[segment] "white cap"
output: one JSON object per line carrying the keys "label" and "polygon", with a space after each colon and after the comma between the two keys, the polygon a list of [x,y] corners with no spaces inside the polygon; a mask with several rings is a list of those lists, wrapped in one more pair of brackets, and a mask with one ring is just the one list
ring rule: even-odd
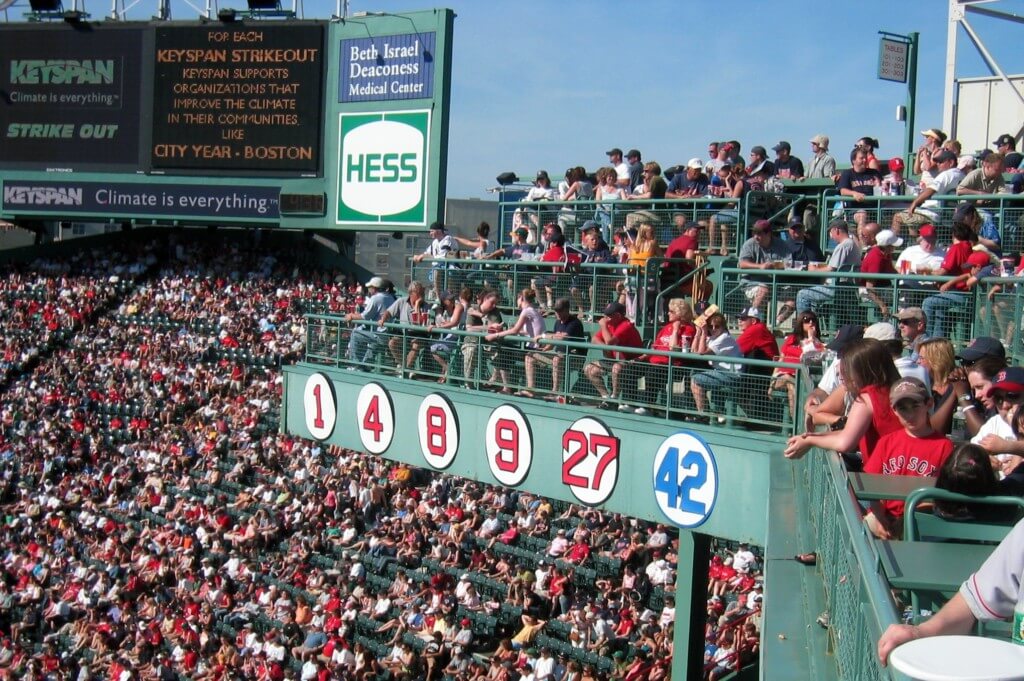
{"label": "white cap", "polygon": [[880,341],[894,340],[896,337],[896,331],[892,324],[885,322],[877,322],[865,328],[863,337]]}
{"label": "white cap", "polygon": [[883,247],[891,246],[898,247],[903,244],[903,239],[896,236],[892,230],[885,229],[878,232],[875,238],[876,244]]}
{"label": "white cap", "polygon": [[758,308],[752,307],[741,310],[737,316],[740,318],[748,317],[760,320],[761,318],[761,314]]}
{"label": "white cap", "polygon": [[686,167],[692,169],[701,169],[705,166],[700,158],[694,157],[689,160]]}
{"label": "white cap", "polygon": [[374,276],[367,282],[366,286],[380,289],[384,287],[384,282],[382,278],[378,276]]}

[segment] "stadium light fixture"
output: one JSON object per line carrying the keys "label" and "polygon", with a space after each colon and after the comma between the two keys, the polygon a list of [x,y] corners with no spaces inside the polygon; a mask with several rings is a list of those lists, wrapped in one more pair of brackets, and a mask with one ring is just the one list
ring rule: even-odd
{"label": "stadium light fixture", "polygon": [[237,14],[236,10],[229,8],[224,8],[219,10],[217,16],[219,21],[226,23],[231,23],[237,20]]}

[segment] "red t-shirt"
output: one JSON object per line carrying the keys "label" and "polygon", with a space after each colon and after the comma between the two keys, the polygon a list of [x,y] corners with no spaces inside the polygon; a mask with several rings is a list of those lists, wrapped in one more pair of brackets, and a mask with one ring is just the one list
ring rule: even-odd
{"label": "red t-shirt", "polygon": [[859,447],[866,468],[872,458],[879,439],[888,434],[903,428],[890,404],[890,392],[888,386],[868,386],[861,391],[859,398],[866,400],[870,399],[872,406],[872,422],[860,440]]}
{"label": "red t-shirt", "polygon": [[[935,475],[937,470],[951,453],[954,446],[951,440],[938,432],[920,438],[912,436],[902,428],[879,439],[870,460],[864,464],[864,472],[876,474],[925,477]],[[896,518],[902,518],[904,509],[904,501],[884,500],[882,504],[890,515]]]}
{"label": "red t-shirt", "polygon": [[[737,345],[745,357],[758,359],[773,360],[780,355],[779,349],[775,337],[764,323],[754,320],[737,338]],[[755,352],[759,354],[751,355]]]}
{"label": "red t-shirt", "polygon": [[[677,330],[674,323],[669,323],[659,329],[652,344],[652,349],[668,351],[673,349],[680,352],[682,344],[681,337],[688,336],[691,340],[695,336],[696,328],[693,324],[686,324],[680,323]],[[652,355],[647,359],[651,364],[667,365],[669,358],[661,355]],[[677,366],[682,365],[682,360],[676,359],[672,363]],[[674,338],[674,348],[669,344]]]}
{"label": "red t-shirt", "polygon": [[[972,252],[972,245],[966,241],[961,241],[953,244],[947,251],[941,267],[948,276],[958,276],[970,271],[967,261]],[[958,291],[965,291],[967,288],[966,281],[959,281],[953,287]]]}
{"label": "red t-shirt", "polygon": [[[897,274],[892,262],[891,256],[887,254],[878,246],[874,246],[865,255],[861,262],[860,271],[864,273],[876,273]],[[877,286],[888,286],[892,284],[887,281],[876,281],[872,283]],[[860,286],[866,285],[866,280],[861,280]]]}
{"label": "red t-shirt", "polygon": [[[616,325],[609,319],[607,329],[611,337],[607,344],[617,346],[633,348],[643,348],[642,338],[633,323],[626,318],[622,318]],[[628,353],[619,351],[605,350],[604,355],[611,359],[624,359],[629,360],[637,358],[640,353]]]}

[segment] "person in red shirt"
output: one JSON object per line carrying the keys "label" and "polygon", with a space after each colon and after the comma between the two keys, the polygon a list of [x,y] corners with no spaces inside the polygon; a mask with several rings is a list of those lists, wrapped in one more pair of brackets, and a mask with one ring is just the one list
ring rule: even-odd
{"label": "person in red shirt", "polygon": [[[892,432],[880,438],[864,468],[864,473],[925,477],[934,475],[954,449],[952,441],[932,428],[929,417],[934,402],[930,391],[918,378],[906,377],[896,382],[890,390],[890,401],[903,428]],[[897,535],[902,524],[904,502],[895,500],[873,501],[870,511],[865,515],[864,521],[873,534],[880,539],[890,539]]]}
{"label": "person in red shirt", "polygon": [[927,321],[927,336],[933,338],[947,337],[946,316],[952,308],[963,306],[968,300],[967,292],[977,283],[978,277],[973,276],[974,272],[980,273],[989,263],[988,252],[972,250],[978,237],[972,228],[962,223],[953,223],[953,245],[948,249],[941,267],[933,273],[938,276],[953,276],[958,278],[943,283],[939,289],[939,293],[925,298],[921,306],[925,313]]}
{"label": "person in red shirt", "polygon": [[[627,365],[627,361],[636,359],[641,354],[609,349],[604,351],[606,359],[599,362],[590,362],[584,369],[584,373],[602,399],[600,409],[613,409],[612,401],[619,400],[621,376]],[[592,338],[595,344],[639,349],[644,346],[639,332],[630,320],[626,318],[626,308],[622,303],[614,302],[607,306],[599,323],[599,327]],[[611,389],[610,394],[604,383],[604,374],[611,372]],[[626,405],[620,405],[620,410],[632,409]]]}
{"label": "person in red shirt", "polygon": [[[899,238],[890,230],[886,229],[878,232],[875,238],[876,245],[870,248],[863,258],[860,267],[861,273],[874,274],[897,274],[892,258],[894,249],[902,245],[903,240]],[[877,305],[883,318],[888,317],[890,308],[882,296],[886,294],[879,295],[878,290],[883,288],[891,291],[892,281],[865,279],[859,282],[864,295]]]}
{"label": "person in red shirt", "polygon": [[741,333],[737,338],[737,344],[744,357],[751,359],[758,359],[772,361],[776,359],[780,354],[777,342],[773,334],[762,321],[760,311],[756,308],[752,307],[741,312],[737,317]]}

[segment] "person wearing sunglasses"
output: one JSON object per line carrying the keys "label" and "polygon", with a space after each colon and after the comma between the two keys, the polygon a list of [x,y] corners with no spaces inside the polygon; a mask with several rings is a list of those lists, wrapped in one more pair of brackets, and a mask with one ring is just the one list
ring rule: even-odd
{"label": "person wearing sunglasses", "polygon": [[980,446],[994,456],[1013,455],[1024,455],[1024,442],[1018,441],[1011,425],[1011,420],[1014,410],[1024,403],[1024,367],[1008,367],[997,374],[987,392],[994,404],[997,413],[985,422],[976,435],[971,438],[971,442]]}

